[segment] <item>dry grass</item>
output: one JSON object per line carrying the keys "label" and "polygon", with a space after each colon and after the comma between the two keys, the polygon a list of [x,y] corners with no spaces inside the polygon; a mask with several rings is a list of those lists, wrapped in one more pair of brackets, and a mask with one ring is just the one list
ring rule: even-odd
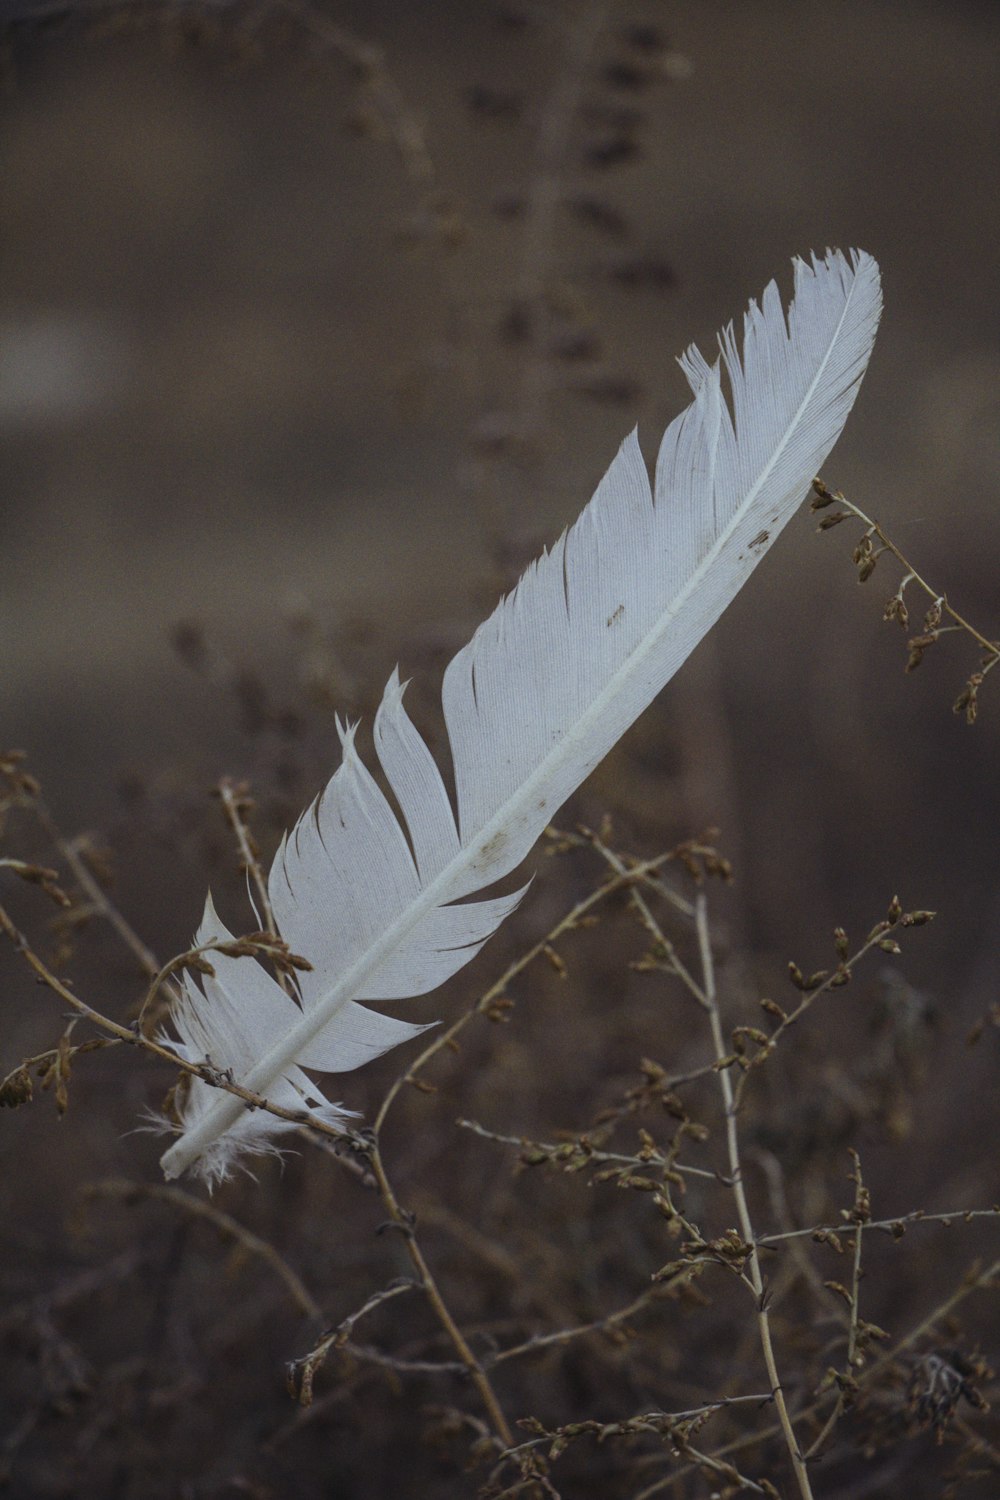
{"label": "dry grass", "polygon": [[[180,767],[129,790],[112,854],[96,836],[63,830],[24,756],[0,756],[0,917],[12,1014],[42,1010],[43,1043],[8,1059],[0,1093],[13,1143],[2,1338],[11,1411],[0,1437],[0,1479],[15,1496],[344,1496],[602,1497],[992,1495],[1000,1466],[995,1400],[997,1229],[995,1174],[996,1004],[948,1024],[949,997],[920,950],[986,882],[943,838],[931,897],[918,888],[834,927],[829,895],[853,890],[875,804],[895,831],[900,879],[917,883],[906,843],[921,820],[919,768],[866,766],[847,795],[834,768],[814,790],[816,829],[845,828],[853,845],[840,884],[812,851],[797,962],[776,956],[745,867],[766,873],[804,838],[791,786],[763,840],[739,822],[732,865],[721,836],[686,823],[707,760],[718,796],[732,796],[742,746],[713,687],[675,725],[629,741],[566,816],[591,819],[552,833],[534,859],[535,899],[466,972],[411,1013],[446,1019],[422,1050],[389,1056],[342,1086],[362,1119],[353,1133],[304,1127],[295,1151],[206,1197],[156,1181],[151,1143],[129,1132],[177,1079],[178,1061],[155,1040],[176,974],[212,962],[209,949],[160,954],[175,865],[205,869],[227,910],[242,909],[247,879],[268,925],[261,857],[328,767],[329,706],[370,708],[382,640],[303,608],[291,619],[282,664],[257,668],[195,620],[177,627],[177,651],[236,719],[241,771],[204,798]],[[503,392],[467,434],[471,489],[494,522],[497,581],[516,575],[530,547],[505,521],[510,499],[538,484],[565,401],[631,400],[634,377],[597,357],[600,307],[575,294],[563,244],[567,228],[614,243],[608,279],[642,296],[669,292],[674,272],[631,238],[608,181],[641,150],[687,65],[646,9],[570,4],[544,20],[552,83],[529,110],[534,147],[517,194],[494,208],[522,227],[513,271],[483,330],[467,307],[460,262],[469,213],[445,188],[420,111],[396,80],[385,51],[315,5],[162,6],[155,25],[217,64],[308,50],[324,86],[344,91],[358,135],[394,150],[412,197],[404,238],[437,264],[462,373],[490,368]],[[904,625],[921,590],[929,607],[907,649],[910,669],[949,631],[980,655],[954,708],[986,734],[997,645],[914,567],[883,525],[817,481],[820,526],[860,524],[853,559],[862,583],[897,562],[886,618]],[[528,106],[515,88],[475,85],[467,102],[476,129],[522,118]],[[248,933],[233,950],[289,974],[296,958],[268,930]],[[258,1108],[281,1111],[203,1064],[185,1067]],[[89,11],[131,29],[151,13],[109,3]],[[448,650],[418,635],[406,655],[436,669]],[[986,784],[963,794],[996,815]],[[778,731],[803,756],[795,719]],[[509,29],[537,23],[508,6]]]}

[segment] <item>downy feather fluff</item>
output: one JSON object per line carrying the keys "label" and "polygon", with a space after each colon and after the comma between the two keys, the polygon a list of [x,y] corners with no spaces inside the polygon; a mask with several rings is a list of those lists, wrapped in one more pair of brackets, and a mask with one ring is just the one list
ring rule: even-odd
{"label": "downy feather fluff", "polygon": [[[210,1063],[269,1101],[336,1124],[348,1119],[301,1070],[348,1072],[421,1031],[360,1002],[401,1000],[434,989],[469,961],[524,894],[478,895],[517,868],[552,817],[698,645],[788,521],[843,427],[869,359],[881,307],[878,267],[870,255],[832,253],[795,264],[795,295],[786,317],[774,282],[745,314],[742,357],[731,325],[720,336],[721,359],[711,365],[692,347],[680,361],[695,398],[662,437],[652,491],[635,433],[628,436],[577,523],[532,565],[446,669],[443,707],[454,773],[454,804],[431,753],[406,712],[398,673],[388,681],[373,727],[378,757],[406,828],[355,751],[354,728],[341,728],[342,763],[325,789],[282,843],[270,871],[269,896],[282,939],[314,966],[298,976],[299,995],[292,1000],[255,960],[212,954],[215,978],[189,979],[172,1016],[180,1056]],[[181,1133],[161,1160],[168,1179],[194,1166],[209,1182],[222,1178],[240,1154],[266,1152],[290,1125],[194,1078],[182,1105]],[[209,901],[196,942],[230,939]]]}

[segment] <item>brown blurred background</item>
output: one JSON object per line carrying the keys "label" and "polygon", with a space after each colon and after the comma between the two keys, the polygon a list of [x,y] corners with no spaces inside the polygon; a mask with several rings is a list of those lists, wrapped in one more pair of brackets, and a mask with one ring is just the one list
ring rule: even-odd
{"label": "brown blurred background", "polygon": [[[831,245],[869,249],[883,265],[886,311],[872,367],[825,478],[882,520],[899,547],[987,636],[999,633],[997,11],[993,3],[844,0],[541,6],[442,3],[85,9],[25,2],[1,7],[9,57],[0,114],[0,742],[25,747],[64,832],[91,829],[118,851],[116,901],[161,955],[184,948],[230,850],[206,791],[219,774],[252,775],[265,791],[265,840],[315,792],[336,762],[334,709],[369,712],[393,663],[430,681],[534,551],[578,513],[625,432],[637,421],[648,457],[686,392],[673,358],[692,340],[702,346],[774,275],[788,292],[790,256]],[[937,1067],[915,1104],[922,1150],[871,1145],[903,1205],[993,1195],[976,1144],[997,1134],[991,1036],[971,1052],[964,1037],[999,994],[1000,679],[988,680],[975,728],[949,711],[977,657],[961,638],[944,639],[908,678],[904,634],[880,615],[900,576],[889,559],[858,589],[848,526],[819,537],[804,510],[707,643],[566,817],[614,811],[622,841],[647,853],[714,823],[738,873],[722,911],[729,939],[772,987],[790,955],[818,967],[835,923],[865,931],[893,894],[942,914],[906,953],[905,975],[937,1011]],[[100,1139],[101,1171],[153,1171],[153,1144],[117,1134],[157,1087],[119,1072],[121,1119],[55,1124],[48,1102],[1,1121],[0,1212],[36,1216],[38,1172],[62,1173],[69,1132],[74,1174],[95,1170],[82,1145]],[[0,1073],[52,1039],[55,1017],[4,953]],[[109,945],[80,960],[122,976],[123,1007],[135,982]]]}

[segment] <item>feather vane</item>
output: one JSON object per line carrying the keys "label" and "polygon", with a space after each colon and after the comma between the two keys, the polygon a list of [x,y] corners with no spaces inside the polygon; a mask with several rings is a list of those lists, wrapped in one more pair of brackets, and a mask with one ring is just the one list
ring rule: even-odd
{"label": "feather vane", "polygon": [[[635,433],[627,437],[578,522],[531,566],[446,669],[441,697],[454,775],[455,806],[432,754],[406,712],[398,672],[389,680],[373,726],[377,755],[404,824],[356,753],[354,728],[341,728],[342,762],[329,784],[279,848],[269,877],[269,897],[282,938],[314,966],[298,976],[299,996],[292,1000],[255,960],[212,956],[217,977],[187,983],[173,1016],[178,1054],[225,1070],[267,1100],[337,1124],[350,1113],[330,1104],[302,1070],[347,1072],[423,1030],[360,1004],[409,998],[435,988],[470,960],[525,894],[479,895],[516,869],[560,807],[640,714],[703,638],[790,518],[846,421],[869,358],[882,306],[877,265],[869,255],[830,253],[795,265],[795,294],[787,318],[774,282],[745,315],[741,356],[732,326],[720,335],[721,358],[711,365],[692,347],[680,361],[694,398],[661,439],[652,489]],[[224,1177],[239,1154],[273,1150],[272,1138],[289,1125],[195,1079],[182,1108],[182,1132],[161,1161],[168,1178],[192,1166],[210,1181]],[[229,938],[209,901],[197,942]]]}

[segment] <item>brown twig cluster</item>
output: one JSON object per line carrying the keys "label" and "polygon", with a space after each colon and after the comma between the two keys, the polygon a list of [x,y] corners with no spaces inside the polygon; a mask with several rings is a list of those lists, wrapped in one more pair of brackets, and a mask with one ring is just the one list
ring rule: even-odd
{"label": "brown twig cluster", "polygon": [[[795,962],[788,966],[795,1002],[760,1001],[763,1024],[732,1018],[733,998],[720,991],[705,880],[733,878],[729,865],[704,836],[648,861],[617,853],[602,833],[551,833],[551,852],[576,859],[597,854],[606,875],[422,1051],[388,1087],[369,1131],[325,1131],[329,1143],[363,1169],[358,1180],[374,1189],[411,1267],[323,1329],[323,1302],[275,1245],[222,1210],[179,1189],[101,1180],[86,1189],[84,1201],[156,1202],[209,1225],[271,1270],[307,1318],[321,1329],[308,1352],[289,1362],[289,1389],[304,1411],[314,1407],[331,1363],[393,1372],[395,1379],[467,1380],[482,1409],[460,1417],[477,1464],[488,1466],[482,1496],[560,1495],[558,1471],[580,1444],[642,1453],[641,1473],[659,1451],[664,1472],[643,1482],[642,1495],[667,1494],[695,1472],[727,1493],[779,1494],[781,1466],[765,1458],[776,1436],[800,1496],[812,1497],[814,1465],[837,1449],[840,1433],[865,1418],[874,1433],[889,1420],[893,1432],[930,1430],[938,1444],[964,1432],[978,1454],[983,1446],[970,1417],[988,1408],[981,1385],[993,1378],[975,1348],[944,1353],[928,1341],[967,1296],[996,1282],[998,1265],[978,1269],[915,1329],[895,1337],[870,1319],[863,1291],[868,1236],[879,1231],[898,1244],[909,1228],[997,1218],[996,1207],[875,1218],[857,1150],[850,1150],[852,1197],[839,1222],[787,1227],[789,1183],[772,1155],[772,1199],[783,1219],[761,1231],[751,1200],[746,1134],[755,1092],[816,1006],[830,1004],[873,951],[899,956],[898,935],[925,925],[933,913],[904,910],[897,899],[854,949],[841,928],[834,933],[835,966],[807,975]],[[447,1288],[432,1267],[416,1215],[405,1207],[392,1181],[382,1143],[392,1114],[409,1091],[437,1092],[431,1077],[475,1022],[509,1020],[508,993],[541,962],[565,979],[573,973],[573,941],[624,901],[644,934],[645,948],[632,966],[646,981],[678,985],[704,1026],[704,1061],[679,1071],[644,1059],[639,1078],[587,1128],[554,1141],[507,1134],[468,1120],[458,1121],[471,1135],[514,1149],[520,1172],[553,1174],[631,1197],[642,1220],[651,1212],[672,1251],[625,1304],[589,1319],[482,1343],[455,1316]],[[760,1378],[752,1390],[731,1389],[690,1409],[647,1409],[611,1419],[585,1416],[553,1426],[510,1405],[497,1380],[517,1365],[602,1340],[627,1356],[639,1333],[674,1306],[710,1306],[710,1288],[720,1276],[742,1287],[757,1338]],[[177,1067],[179,1060],[145,1032],[144,1020],[161,987],[185,970],[210,966],[210,949],[194,949],[159,967],[131,1025],[120,1024],[85,1001],[50,969],[2,907],[0,926],[36,979],[72,1011],[57,1048],[24,1061],[4,1082],[0,1096],[11,1107],[30,1101],[33,1074],[54,1091],[61,1114],[70,1106],[71,1062],[96,1048],[123,1043]],[[440,1329],[444,1354],[358,1343],[357,1325],[420,1293]],[[833,1329],[826,1369],[797,1369],[782,1304],[795,1296],[796,1283],[818,1299]],[[224,784],[219,797],[251,886],[264,889],[246,789]],[[256,933],[225,946],[226,952],[291,975],[300,963],[271,933]],[[46,891],[59,905],[87,899],[87,892],[47,871],[42,881],[13,858],[5,868]],[[22,806],[43,805],[18,756],[2,760],[8,788]],[[180,1068],[243,1098],[250,1108],[274,1109],[206,1062]],[[815,1258],[832,1254],[846,1264],[847,1276],[825,1274]],[[895,1381],[900,1394],[886,1416],[883,1405]],[[613,1148],[621,1133],[634,1134],[635,1144]],[[313,1140],[325,1134],[310,1122],[302,1133]],[[89,1028],[83,1041],[69,1041],[79,1024]],[[672,867],[691,888],[666,880]],[[516,1440],[514,1421],[530,1436]]]}
{"label": "brown twig cluster", "polygon": [[[162,1432],[145,1474],[178,1455],[170,1492],[241,1493],[264,1496],[301,1489],[279,1465],[318,1437],[320,1493],[332,1493],[331,1464],[359,1442],[363,1473],[343,1478],[343,1494],[373,1494],[366,1465],[392,1450],[392,1492],[507,1497],[801,1496],[889,1493],[941,1453],[947,1493],[991,1493],[1000,1464],[989,1404],[997,1380],[979,1343],[984,1310],[1000,1284],[1000,1259],[964,1251],[961,1272],[936,1247],[997,1229],[997,1204],[904,1208],[879,1196],[870,1159],[912,1144],[886,1106],[896,1090],[915,1092],[930,1027],[916,1006],[880,1022],[865,978],[934,914],[893,900],[861,939],[837,926],[825,967],[770,965],[763,999],[744,956],[727,953],[722,889],[735,875],[710,832],[648,859],[621,850],[607,828],[552,832],[544,868],[551,918],[395,1075],[383,1072],[360,1127],[335,1131],[271,1104],[211,1062],[181,1060],[156,1038],[185,973],[211,973],[213,950],[268,967],[290,991],[303,964],[275,932],[254,824],[275,831],[242,779],[216,785],[227,847],[253,894],[258,928],[230,943],[189,949],[162,963],[111,894],[107,865],[93,839],[62,834],[21,754],[0,755],[0,831],[18,851],[0,858],[0,933],[23,975],[55,1002],[63,1025],[54,1043],[20,1058],[0,1084],[0,1103],[45,1129],[39,1087],[78,1134],[58,1142],[67,1156],[129,1088],[138,1103],[179,1071],[299,1125],[304,1153],[278,1181],[227,1186],[225,1208],[179,1188],[107,1175],[103,1156],[73,1158],[70,1193],[54,1207],[73,1235],[70,1261],[0,1314],[0,1332],[24,1401],[0,1438],[0,1485],[38,1434],[63,1433],[75,1466],[106,1446],[115,1471],[102,1493],[125,1492],[124,1454],[136,1431]],[[488,408],[470,436],[479,457],[530,460],[557,391],[601,401],[634,400],[635,378],[605,361],[587,298],[564,272],[561,238],[568,225],[615,248],[600,278],[625,291],[669,289],[672,266],[641,242],[604,184],[640,153],[648,120],[639,101],[686,66],[657,23],[619,19],[614,6],[591,2],[537,11],[560,62],[538,115],[523,189],[495,195],[491,212],[524,228],[509,284],[496,291],[489,320],[513,364],[505,408]],[[349,128],[393,150],[414,197],[399,241],[436,250],[444,280],[469,233],[463,207],[441,184],[425,121],[400,88],[384,49],[351,31],[330,7],[294,0],[208,6],[183,0],[23,0],[12,21],[162,26],[184,44],[222,36],[227,52],[249,61],[277,25],[292,28],[315,60],[345,65],[353,83]],[[914,590],[926,596],[907,671],[947,632],[969,635],[981,656],[954,708],[974,721],[981,687],[1000,651],[910,565],[879,523],[816,480],[820,530],[854,520],[864,529],[852,555],[861,583],[889,556],[903,572],[884,614],[908,631]],[[196,623],[174,632],[179,654],[235,698],[246,733],[292,737],[303,718],[210,648]],[[530,109],[520,91],[471,85],[468,114],[492,130],[511,127]],[[222,1424],[199,1449],[198,1411],[220,1396],[230,1425],[255,1429],[253,1461],[220,1455]],[[242,1412],[248,1370],[267,1383],[284,1362],[289,1405]],[[89,926],[117,944],[99,979],[71,980]],[[128,1351],[102,1370],[101,1356],[114,1321]],[[352,677],[322,640],[324,683]],[[527,26],[527,7],[501,6],[503,26]],[[893,1295],[908,1266],[920,1267],[909,1301]],[[129,1250],[107,1253],[124,1208]],[[463,329],[469,318],[453,285],[444,300]],[[296,627],[313,654],[320,636],[306,616]],[[624,1043],[610,1020],[622,1008],[630,1015]],[[564,1060],[583,1058],[570,1086]]]}
{"label": "brown twig cluster", "polygon": [[[939,591],[916,570],[880,524],[847,499],[841,491],[832,491],[819,477],[813,483],[812,511],[826,511],[818,523],[819,531],[827,531],[853,517],[866,528],[852,555],[859,583],[866,583],[873,575],[880,559],[887,554],[902,568],[902,578],[895,592],[885,603],[883,619],[898,623],[905,632],[910,628],[910,608],[906,599],[907,589],[922,592],[929,604],[923,613],[920,630],[907,638],[908,655],[905,669],[908,673],[918,669],[928,652],[944,635],[958,633],[971,639],[981,653],[978,668],[970,674],[964,687],[953,702],[953,711],[964,716],[969,725],[974,724],[978,715],[979,692],[987,676],[1000,660],[1000,640],[990,640],[953,607],[944,593]],[[835,510],[827,510],[833,504],[839,507]]]}

